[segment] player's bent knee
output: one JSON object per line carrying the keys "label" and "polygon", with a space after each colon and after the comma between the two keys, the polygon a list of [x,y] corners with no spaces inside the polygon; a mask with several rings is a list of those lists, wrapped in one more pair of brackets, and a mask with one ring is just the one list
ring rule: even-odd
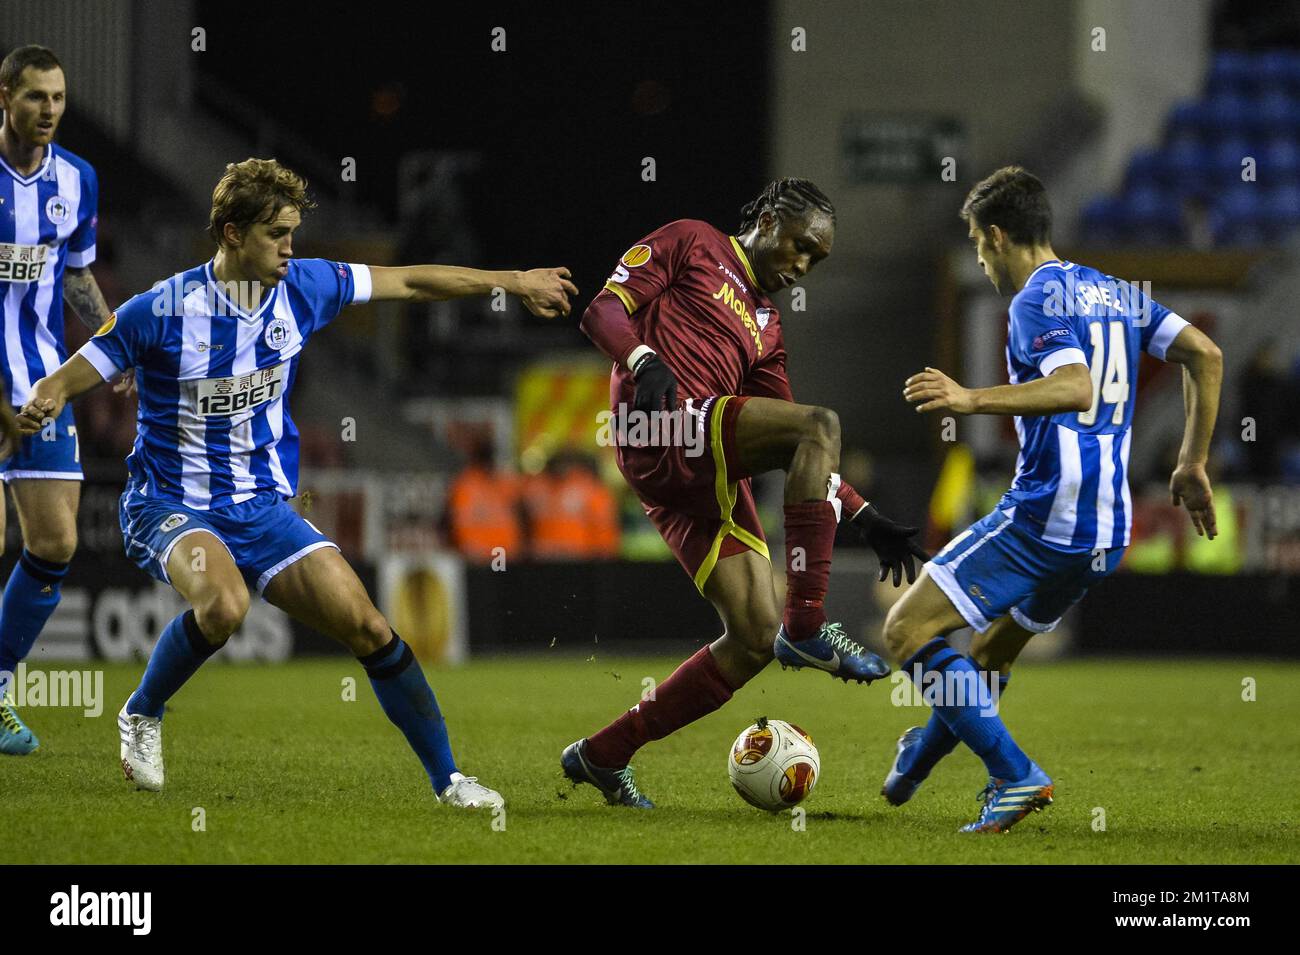
{"label": "player's bent knee", "polygon": [[899,602],[892,607],[887,615],[883,631],[883,637],[886,647],[896,660],[904,659],[908,655],[907,651],[910,645],[914,640],[914,629],[907,620],[905,612],[899,610],[903,603]]}
{"label": "player's bent knee", "polygon": [[774,641],[781,622],[779,613],[757,612],[746,616],[741,620],[728,624],[728,633],[754,662],[766,662],[772,659]]}
{"label": "player's bent knee", "polygon": [[392,640],[393,632],[386,618],[372,605],[360,618],[357,624],[352,628],[352,632],[344,641],[355,656],[364,656],[383,648]]}
{"label": "player's bent knee", "polygon": [[807,430],[806,438],[829,448],[838,449],[840,441],[840,424],[838,414],[831,409],[814,405],[808,415]]}
{"label": "player's bent knee", "polygon": [[48,535],[37,538],[25,543],[26,549],[36,556],[51,562],[67,564],[71,561],[75,553],[78,541],[75,532],[71,533]]}
{"label": "player's bent knee", "polygon": [[231,588],[220,590],[195,605],[194,609],[196,623],[206,639],[213,644],[224,644],[241,625],[248,611],[250,602],[247,592]]}
{"label": "player's bent knee", "polygon": [[765,644],[754,640],[751,631],[744,634],[729,628],[722,640],[726,645],[729,657],[746,671],[745,680],[762,671],[773,658],[772,639],[768,639]]}

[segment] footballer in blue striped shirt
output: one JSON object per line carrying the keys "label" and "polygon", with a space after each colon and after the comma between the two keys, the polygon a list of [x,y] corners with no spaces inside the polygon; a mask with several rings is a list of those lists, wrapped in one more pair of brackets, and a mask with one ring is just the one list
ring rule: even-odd
{"label": "footballer in blue striped shirt", "polygon": [[[28,45],[10,51],[0,63],[0,303],[0,384],[8,406],[17,408],[29,400],[32,383],[54,371],[68,357],[64,339],[65,301],[92,332],[110,313],[90,268],[96,257],[98,181],[92,164],[54,142],[68,99],[64,71],[56,55],[44,46]],[[61,588],[76,548],[76,522],[82,476],[76,425],[70,408],[49,421],[39,437],[21,439],[0,462],[0,480],[9,488],[19,519],[23,547],[0,598],[0,754],[27,755],[40,746],[36,734],[20,719],[7,686],[19,663],[30,654],[38,637],[61,600]],[[4,501],[0,491],[0,539],[4,533]],[[117,390],[128,390],[127,381],[118,381]]]}
{"label": "footballer in blue striped shirt", "polygon": [[214,191],[208,232],[218,247],[212,260],[169,278],[126,302],[78,352],[36,384],[18,419],[25,433],[33,433],[79,395],[134,368],[139,396],[138,429],[118,513],[127,554],[150,575],[171,585],[191,606],[163,630],[139,687],[118,713],[123,774],[140,788],[158,791],[164,782],[161,729],[165,703],[239,627],[249,607],[250,588],[294,618],[344,644],[362,664],[384,711],[419,756],[440,801],[467,807],[500,807],[502,796],[458,772],[437,702],[412,652],[387,623],[336,546],[287,503],[298,491],[298,436],[287,401],[305,343],[349,305],[374,300],[442,300],[506,290],[535,314],[549,317],[569,313],[569,295],[577,293],[564,267],[495,273],[438,264],[387,268],[292,257],[294,234],[311,203],[303,179],[274,160],[252,159],[228,166]]}
{"label": "footballer in blue striped shirt", "polygon": [[[990,700],[1006,686],[1012,662],[1034,634],[1052,630],[1068,608],[1117,567],[1129,542],[1132,508],[1127,473],[1140,352],[1183,366],[1186,423],[1179,461],[1169,483],[1173,504],[1184,504],[1199,535],[1216,536],[1215,514],[1206,464],[1219,401],[1223,362],[1219,350],[1205,334],[1131,285],[1080,264],[1061,260],[1050,246],[1051,209],[1042,182],[1019,166],[1000,169],[971,189],[961,210],[981,266],[998,292],[1011,292],[1006,353],[1010,385],[970,390],[932,367],[906,379],[903,395],[919,412],[1013,415],[1020,449],[1013,483],[992,512],[948,543],[891,610],[884,627],[885,643],[913,681],[950,685],[961,675],[972,690],[938,702],[927,725],[904,732],[881,793],[894,806],[908,801],[939,760],[963,741],[985,762],[989,775],[982,813],[964,831],[1003,831],[1052,801],[1052,779],[1016,745]],[[951,649],[944,636],[967,625],[977,631],[968,658]]]}

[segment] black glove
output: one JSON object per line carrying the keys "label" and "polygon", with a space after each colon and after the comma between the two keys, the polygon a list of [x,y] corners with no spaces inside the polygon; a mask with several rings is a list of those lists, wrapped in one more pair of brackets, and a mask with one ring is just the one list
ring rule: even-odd
{"label": "black glove", "polygon": [[670,369],[653,353],[647,353],[638,360],[633,369],[635,382],[634,405],[635,410],[642,412],[663,410],[666,399],[668,411],[675,410],[677,398],[677,381]]}
{"label": "black glove", "polygon": [[850,521],[873,549],[880,561],[880,581],[884,581],[892,570],[894,587],[900,586],[904,571],[909,584],[916,580],[914,557],[923,564],[931,558],[912,538],[919,532],[919,527],[902,525],[884,516],[872,504],[866,504]]}

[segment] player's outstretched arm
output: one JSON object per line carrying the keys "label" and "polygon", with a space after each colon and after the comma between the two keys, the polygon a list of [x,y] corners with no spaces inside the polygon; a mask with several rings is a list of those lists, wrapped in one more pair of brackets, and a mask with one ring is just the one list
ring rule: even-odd
{"label": "player's outstretched arm", "polygon": [[578,289],[570,280],[571,274],[567,268],[542,268],[525,271],[488,271],[456,266],[432,265],[419,265],[403,267],[370,267],[373,300],[435,301],[489,294],[499,288],[520,298],[525,306],[533,314],[548,318],[570,314],[569,296],[578,294]]}
{"label": "player's outstretched arm", "polygon": [[78,353],[73,355],[52,374],[37,381],[33,387],[28,401],[19,412],[18,424],[23,435],[39,432],[47,418],[57,418],[67,403],[104,382],[104,378],[87,359]]}
{"label": "player's outstretched arm", "polygon": [[1171,476],[1170,487],[1172,504],[1185,506],[1199,535],[1212,539],[1218,534],[1211,485],[1205,469],[1218,410],[1222,378],[1222,353],[1213,341],[1201,331],[1190,325],[1181,330],[1166,350],[1165,359],[1182,365],[1185,418],[1185,429],[1177,466]]}
{"label": "player's outstretched arm", "polygon": [[[93,332],[99,331],[111,318],[112,314],[89,267],[67,267],[63,280],[63,293],[65,301],[70,305],[83,324]],[[128,395],[135,394],[134,369],[125,372],[114,386],[114,391]]]}
{"label": "player's outstretched arm", "polygon": [[949,410],[959,414],[990,414],[1034,416],[1089,410],[1092,403],[1092,381],[1086,364],[1072,363],[1061,366],[1045,377],[1027,383],[978,389],[965,388],[942,372],[929,367],[906,380],[903,394],[905,399],[916,406],[916,412]]}

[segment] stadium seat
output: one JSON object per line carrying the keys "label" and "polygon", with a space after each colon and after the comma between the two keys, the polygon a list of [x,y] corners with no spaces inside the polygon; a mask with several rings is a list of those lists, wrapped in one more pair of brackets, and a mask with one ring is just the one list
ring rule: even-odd
{"label": "stadium seat", "polygon": [[1204,100],[1178,102],[1170,111],[1168,125],[1171,138],[1183,136],[1201,137],[1213,131],[1213,124]]}
{"label": "stadium seat", "polygon": [[1253,79],[1254,60],[1249,53],[1228,50],[1215,53],[1205,87],[1206,97],[1226,93],[1244,94],[1250,87]]}
{"label": "stadium seat", "polygon": [[1248,158],[1254,158],[1257,173],[1263,150],[1242,136],[1227,136],[1218,140],[1213,149],[1212,158],[1212,169],[1217,180],[1226,185],[1230,185],[1241,180],[1241,175],[1246,167],[1242,164]]}
{"label": "stadium seat", "polygon": [[1165,153],[1161,150],[1142,150],[1135,153],[1129,161],[1126,178],[1126,189],[1130,190],[1146,186],[1162,187],[1168,185],[1171,179],[1169,165]]}
{"label": "stadium seat", "polygon": [[1272,88],[1251,104],[1250,128],[1257,133],[1266,136],[1292,134],[1300,129],[1300,102],[1286,88]]}
{"label": "stadium seat", "polygon": [[1211,212],[1210,221],[1216,244],[1252,246],[1263,244],[1270,240],[1271,234],[1265,214],[1265,205],[1262,194],[1263,190],[1257,183],[1240,183],[1221,193]]}
{"label": "stadium seat", "polygon": [[1294,50],[1269,50],[1257,54],[1250,58],[1251,64],[1250,68],[1256,88],[1272,86],[1288,86],[1300,79],[1300,58]]}
{"label": "stadium seat", "polygon": [[1269,191],[1266,201],[1264,214],[1268,222],[1276,229],[1278,234],[1283,234],[1300,223],[1300,181],[1293,180]]}
{"label": "stadium seat", "polygon": [[[1183,204],[1193,199],[1209,207],[1209,224],[1216,244],[1253,246],[1280,241],[1300,227],[1300,53],[1288,49],[1262,52],[1220,51],[1214,55],[1202,99],[1179,102],[1170,111],[1162,147],[1136,151],[1129,160],[1120,196],[1095,198],[1082,209],[1080,227],[1092,241],[1149,244],[1179,241],[1183,232]],[[1255,159],[1255,181],[1242,180],[1246,157]]]}
{"label": "stadium seat", "polygon": [[1081,212],[1080,221],[1080,230],[1093,241],[1100,243],[1108,243],[1127,239],[1127,233],[1121,225],[1121,202],[1115,198],[1108,196],[1100,196],[1086,203]]}
{"label": "stadium seat", "polygon": [[1249,119],[1251,115],[1251,100],[1239,95],[1224,94],[1205,101],[1203,119],[1214,132],[1219,135],[1244,132],[1249,128]]}
{"label": "stadium seat", "polygon": [[1300,141],[1290,136],[1278,136],[1269,140],[1265,146],[1259,165],[1259,173],[1261,180],[1271,184],[1282,178],[1293,178],[1300,174]]}
{"label": "stadium seat", "polygon": [[1213,170],[1210,153],[1199,136],[1183,134],[1174,138],[1164,150],[1164,162],[1168,170],[1171,184],[1181,195],[1193,195],[1207,200],[1210,195]]}
{"label": "stadium seat", "polygon": [[1179,240],[1182,230],[1181,201],[1177,195],[1163,188],[1144,186],[1126,192],[1120,212],[1120,221],[1136,242],[1143,244],[1161,244]]}

